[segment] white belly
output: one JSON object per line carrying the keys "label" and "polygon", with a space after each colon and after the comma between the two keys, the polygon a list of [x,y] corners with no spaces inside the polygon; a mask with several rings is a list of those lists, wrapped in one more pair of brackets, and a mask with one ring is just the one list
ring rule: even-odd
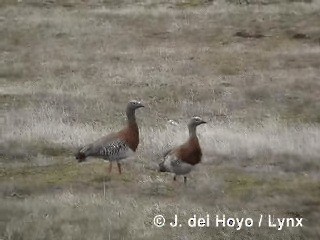
{"label": "white belly", "polygon": [[177,175],[184,175],[190,173],[194,166],[190,164],[183,162],[177,159],[173,156],[167,156],[165,160],[164,165],[167,170],[176,174]]}
{"label": "white belly", "polygon": [[116,154],[110,154],[107,156],[103,157],[104,160],[109,161],[121,161],[125,159],[130,158],[134,156],[134,151],[132,151],[128,146],[127,148],[119,149]]}

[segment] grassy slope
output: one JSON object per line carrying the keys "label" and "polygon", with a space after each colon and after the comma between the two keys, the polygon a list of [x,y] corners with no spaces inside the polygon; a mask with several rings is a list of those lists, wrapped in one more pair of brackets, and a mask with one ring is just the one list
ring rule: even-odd
{"label": "grassy slope", "polygon": [[[287,3],[252,1],[248,6],[228,4],[223,1],[191,1],[131,3],[124,1],[109,1],[103,5],[97,1],[58,1],[54,3],[32,0],[17,4],[7,0],[0,4],[0,23],[1,27],[0,84],[1,143],[0,156],[0,238],[9,239],[107,239],[201,239],[205,238],[218,239],[315,239],[319,237],[320,184],[319,171],[320,136],[319,121],[320,31],[319,0],[308,3]],[[137,159],[125,165],[123,176],[105,174],[106,163],[95,161],[80,165],[74,162],[72,155],[76,148],[122,125],[123,107],[130,98],[142,99],[149,107],[137,113],[142,129],[142,140]],[[159,212],[170,218],[177,212],[184,220],[196,213],[225,214],[229,216],[253,217],[256,221],[260,213],[287,217],[300,216],[307,219],[304,229],[286,229],[282,231],[256,227],[239,231],[228,229],[157,229],[152,226],[152,218]],[[192,174],[187,187],[172,185],[170,176],[154,171],[160,153],[169,147],[184,140],[186,136],[185,122],[191,115],[200,115],[209,120],[208,126],[198,128],[204,153],[204,163]],[[171,118],[180,124],[174,127],[166,122]]]}

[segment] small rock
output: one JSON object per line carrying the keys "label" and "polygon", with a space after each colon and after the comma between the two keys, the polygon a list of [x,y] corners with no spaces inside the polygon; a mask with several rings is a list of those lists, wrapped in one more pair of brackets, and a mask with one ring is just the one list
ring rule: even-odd
{"label": "small rock", "polygon": [[301,33],[297,33],[293,35],[292,38],[297,39],[308,39],[311,37],[306,34]]}

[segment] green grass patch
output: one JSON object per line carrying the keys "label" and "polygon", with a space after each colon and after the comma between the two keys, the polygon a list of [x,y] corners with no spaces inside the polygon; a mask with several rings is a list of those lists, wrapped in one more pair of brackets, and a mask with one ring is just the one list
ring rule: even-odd
{"label": "green grass patch", "polygon": [[12,81],[15,80],[20,79],[23,77],[24,69],[22,64],[14,63],[15,64],[8,65],[4,64],[0,65],[0,79],[2,78],[7,79]]}
{"label": "green grass patch", "polygon": [[177,1],[176,6],[180,8],[197,7],[200,7],[212,1],[208,0],[187,0],[185,1],[178,2]]}
{"label": "green grass patch", "polygon": [[81,185],[89,182],[96,183],[95,178],[97,178],[97,172],[99,169],[99,167],[95,165],[89,165],[85,168],[81,167],[76,164],[70,164],[60,164],[44,167],[35,167],[9,168],[4,168],[0,169],[0,185],[4,186],[10,182],[14,182],[14,191],[20,194],[25,194],[27,195],[42,192],[48,191],[53,188],[65,188],[72,185],[77,183]]}
{"label": "green grass patch", "polygon": [[226,177],[225,181],[227,185],[226,186],[226,194],[232,198],[235,198],[246,201],[248,200],[252,200],[255,198],[255,194],[258,188],[264,185],[263,181],[254,176],[241,173],[238,174],[230,175]]}
{"label": "green grass patch", "polygon": [[62,156],[66,156],[72,154],[71,150],[61,145],[49,142],[45,140],[38,139],[33,141],[8,141],[4,143],[2,147],[4,149],[0,153],[0,157],[6,161],[17,160],[29,161],[33,157],[40,155],[52,157]]}
{"label": "green grass patch", "polygon": [[29,101],[29,99],[28,95],[20,95],[4,94],[0,94],[0,110],[17,109],[22,108],[28,105]]}

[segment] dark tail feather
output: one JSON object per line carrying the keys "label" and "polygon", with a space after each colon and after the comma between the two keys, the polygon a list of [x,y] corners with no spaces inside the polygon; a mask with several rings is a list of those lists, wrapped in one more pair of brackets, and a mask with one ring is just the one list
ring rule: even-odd
{"label": "dark tail feather", "polygon": [[85,153],[78,151],[75,155],[75,156],[78,161],[78,162],[82,162],[85,161],[86,157]]}
{"label": "dark tail feather", "polygon": [[75,154],[75,156],[78,161],[78,162],[82,162],[86,160],[86,157],[90,155],[91,147],[91,145],[88,145],[83,147],[77,150],[79,151]]}
{"label": "dark tail feather", "polygon": [[[159,165],[159,170],[158,168],[159,172],[168,172],[168,171],[164,165],[164,161],[162,161]],[[167,158],[166,157],[172,150],[173,149],[169,149],[165,151],[162,155],[163,158]]]}
{"label": "dark tail feather", "polygon": [[159,166],[159,172],[167,172],[167,171],[164,165],[164,161],[160,163]]}

